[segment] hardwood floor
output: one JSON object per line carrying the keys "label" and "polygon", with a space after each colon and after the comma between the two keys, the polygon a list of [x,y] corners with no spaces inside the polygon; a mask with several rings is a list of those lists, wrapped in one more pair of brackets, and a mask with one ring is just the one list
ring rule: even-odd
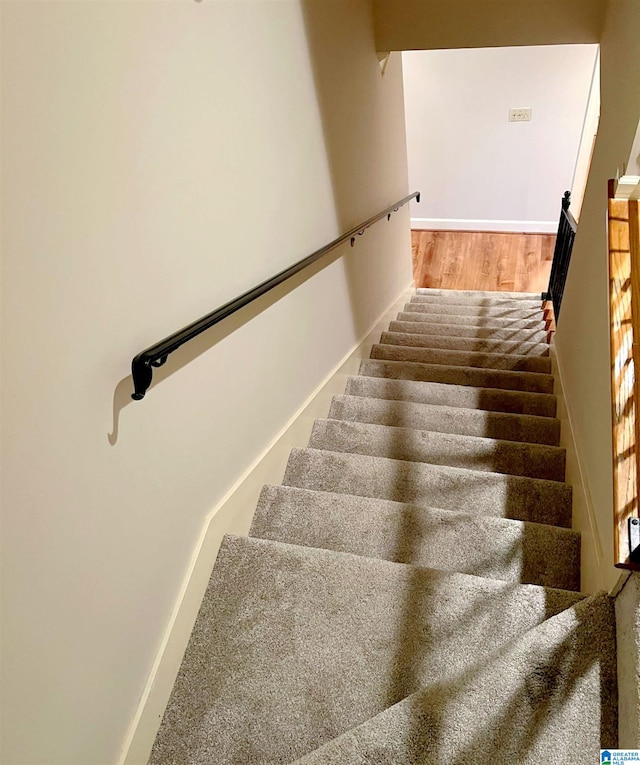
{"label": "hardwood floor", "polygon": [[413,230],[412,235],[413,269],[416,286],[433,288],[533,292],[543,292],[547,289],[556,235],[507,233],[443,231],[423,231]]}

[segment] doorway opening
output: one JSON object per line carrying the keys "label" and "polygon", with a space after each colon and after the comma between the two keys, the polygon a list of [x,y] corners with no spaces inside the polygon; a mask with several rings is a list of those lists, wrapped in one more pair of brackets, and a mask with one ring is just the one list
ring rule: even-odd
{"label": "doorway opening", "polygon": [[422,189],[421,205],[411,208],[416,285],[454,289],[478,289],[543,292],[547,287],[554,241],[564,191],[572,192],[571,212],[578,220],[599,119],[599,45],[592,44],[416,51],[403,51],[407,147],[410,187]]}

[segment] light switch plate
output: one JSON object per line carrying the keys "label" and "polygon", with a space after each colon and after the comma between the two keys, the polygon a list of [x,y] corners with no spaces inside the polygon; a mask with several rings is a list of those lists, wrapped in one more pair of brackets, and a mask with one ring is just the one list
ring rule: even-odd
{"label": "light switch plate", "polygon": [[527,107],[525,108],[514,108],[509,110],[509,122],[527,121],[531,121],[532,117],[532,108]]}

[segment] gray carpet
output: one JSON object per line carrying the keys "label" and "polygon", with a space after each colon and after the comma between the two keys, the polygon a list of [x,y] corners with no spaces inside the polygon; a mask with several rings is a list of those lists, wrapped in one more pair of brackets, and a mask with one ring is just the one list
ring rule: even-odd
{"label": "gray carpet", "polygon": [[[454,512],[385,500],[282,486],[264,486],[251,529],[252,536],[440,569],[515,582],[537,584],[570,590],[579,590],[580,536],[569,529],[537,523],[527,523],[471,513]],[[473,545],[461,545],[460,539],[473,539]]]}
{"label": "gray carpet", "polygon": [[458,765],[538,765],[542,763],[577,765],[599,762],[599,748],[615,748],[617,722],[614,705],[606,701],[616,696],[616,662],[612,647],[615,621],[610,598],[600,595],[588,598],[515,640],[488,661],[479,660],[474,668],[451,681],[442,681],[425,688],[313,753],[298,760],[295,765],[426,765],[432,763],[454,763]]}
{"label": "gray carpet", "polygon": [[541,294],[537,292],[508,292],[510,291],[491,292],[472,290],[458,290],[431,288],[417,288],[414,295],[421,296],[425,295],[434,298],[443,298],[453,303],[482,303],[486,301],[518,300],[533,301],[540,305]]}
{"label": "gray carpet", "polygon": [[321,491],[331,491],[368,497],[410,502],[422,506],[481,513],[494,516],[571,527],[571,488],[559,482],[496,473],[365,455],[307,448],[292,450],[283,480],[284,485]]}
{"label": "gray carpet", "polygon": [[557,446],[560,438],[560,422],[556,418],[535,416],[457,407],[380,398],[363,395],[340,395],[333,398],[328,417],[334,419],[401,427],[412,427],[422,430],[524,442]]}
{"label": "gray carpet", "polygon": [[405,304],[403,311],[416,311],[422,313],[436,313],[442,316],[450,315],[516,320],[539,319],[540,308],[526,305],[521,306],[520,302],[510,305],[475,305],[466,303],[457,305],[446,303],[414,298],[411,303]]}
{"label": "gray carpet", "polygon": [[525,329],[546,330],[546,323],[542,317],[530,319],[520,319],[516,320],[508,318],[446,314],[431,312],[427,313],[419,311],[420,305],[414,305],[411,309],[398,312],[397,321],[414,322],[430,324],[447,324],[462,325],[467,327],[492,328],[509,328],[514,331],[519,331]]}
{"label": "gray carpet", "polygon": [[443,305],[475,306],[492,308],[497,307],[506,307],[511,309],[515,308],[519,310],[523,310],[528,309],[534,312],[539,311],[541,306],[540,295],[533,297],[520,297],[516,302],[513,298],[505,297],[478,297],[478,293],[470,293],[461,297],[459,292],[455,295],[453,291],[450,295],[443,294],[437,295],[418,292],[411,297],[411,303],[427,303],[432,306]]}
{"label": "gray carpet", "polygon": [[[460,385],[406,380],[402,378],[382,378],[375,376],[352,376],[347,379],[345,393],[349,395],[453,407],[458,408],[478,408],[483,411],[500,412],[539,416],[554,417],[556,410],[556,398],[551,394],[544,394]],[[370,367],[375,371],[381,367]]]}
{"label": "gray carpet", "polygon": [[379,343],[372,346],[371,359],[382,359],[463,367],[479,367],[485,369],[494,369],[527,372],[536,372],[548,375],[551,370],[551,360],[547,357],[534,357],[503,353],[487,352],[483,353],[479,352],[426,347],[386,344]]}
{"label": "gray carpet", "polygon": [[[549,350],[545,343],[489,338],[462,337],[445,335],[424,334],[390,331],[382,333],[380,343],[388,345],[405,346],[438,349],[464,351],[476,353],[491,353],[525,355],[549,357]],[[549,371],[548,365],[544,365],[542,369],[537,371]]]}
{"label": "gray carpet", "polygon": [[434,432],[408,427],[392,427],[384,425],[336,420],[316,420],[308,445],[315,449],[375,456],[385,456],[392,459],[456,467],[557,481],[565,481],[565,450],[557,447],[500,440],[483,437]]}
{"label": "gray carpet", "polygon": [[565,453],[560,447],[544,320],[537,295],[419,290],[340,396],[334,397],[328,417],[315,423],[308,448],[292,450],[282,484],[263,488],[248,538],[225,537],[150,758],[151,765],[401,765],[565,762],[577,765],[598,760],[599,746],[616,747],[615,623],[611,599],[603,594],[586,598],[580,594],[580,536],[571,530],[571,488],[564,483]]}
{"label": "gray carpet", "polygon": [[[377,345],[372,348],[372,358],[362,362],[359,371],[361,375],[413,380],[424,382],[435,382],[458,385],[465,385],[543,393],[553,393],[553,376],[548,374],[488,368],[482,368],[442,363],[428,363],[405,360],[389,359],[381,359],[381,357],[394,355],[398,357],[406,354],[407,348],[400,348],[395,353],[390,350],[394,346],[383,346]],[[520,357],[516,357],[516,364]]]}
{"label": "gray carpet", "polygon": [[473,338],[539,343],[543,351],[548,352],[546,345],[547,333],[546,329],[515,329],[511,327],[492,327],[470,326],[463,324],[432,323],[415,321],[391,321],[389,327],[389,332],[406,333],[415,333],[425,335],[452,336]]}

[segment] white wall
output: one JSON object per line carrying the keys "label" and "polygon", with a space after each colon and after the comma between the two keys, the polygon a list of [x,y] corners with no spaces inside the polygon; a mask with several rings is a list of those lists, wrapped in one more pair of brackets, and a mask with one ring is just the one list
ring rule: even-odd
{"label": "white wall", "polygon": [[[556,232],[562,194],[572,186],[598,45],[580,45],[417,51],[403,52],[404,87],[410,185],[423,190],[422,204],[412,209],[413,228],[545,232]],[[508,122],[509,108],[532,107],[531,122]]]}
{"label": "white wall", "polygon": [[129,362],[136,352],[303,256],[407,193],[400,60],[393,56],[382,78],[375,51],[369,0],[109,2],[2,2],[2,434],[3,732],[1,761],[7,765],[95,765],[117,761],[207,516],[328,373],[411,279],[407,212],[377,226],[324,269],[240,318],[232,335],[220,329],[171,359],[142,403],[130,402]]}
{"label": "white wall", "polygon": [[573,179],[571,187],[571,211],[575,219],[579,220],[597,133],[600,114],[600,61],[598,52],[594,65],[586,111]]}
{"label": "white wall", "polygon": [[599,127],[562,305],[562,311],[555,339],[557,355],[570,419],[591,508],[591,528],[596,540],[596,554],[588,564],[593,574],[599,578],[600,586],[609,589],[614,586],[620,572],[613,567],[613,513],[612,440],[608,290],[607,181],[617,175],[627,165],[640,119],[640,69],[637,64],[640,29],[640,4],[635,0],[616,0],[610,3],[601,44],[601,113]]}

